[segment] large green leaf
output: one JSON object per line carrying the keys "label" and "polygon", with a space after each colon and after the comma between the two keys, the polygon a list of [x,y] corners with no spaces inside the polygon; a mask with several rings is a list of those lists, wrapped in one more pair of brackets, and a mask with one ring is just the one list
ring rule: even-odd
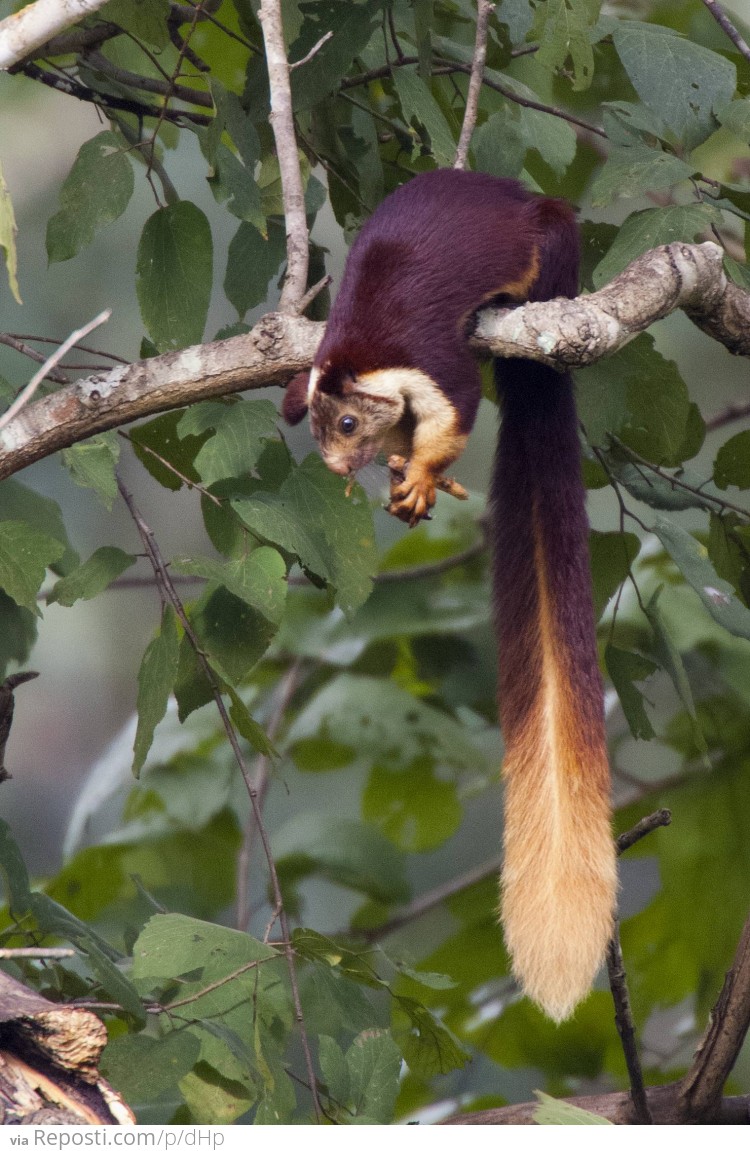
{"label": "large green leaf", "polygon": [[621,228],[614,243],[593,273],[593,282],[596,289],[602,287],[622,271],[631,262],[648,250],[661,245],[677,241],[693,242],[697,236],[715,224],[721,224],[721,214],[712,204],[698,204],[676,205],[663,208],[648,208],[629,216]]}
{"label": "large green leaf", "polygon": [[398,94],[404,120],[408,126],[415,120],[423,126],[429,137],[431,150],[439,166],[449,166],[454,156],[456,144],[447,121],[439,105],[431,93],[428,82],[418,75],[416,71],[401,67],[394,70],[393,75],[394,85]]}
{"label": "large green leaf", "polygon": [[732,634],[750,640],[750,611],[737,597],[731,584],[719,577],[710,559],[707,548],[692,535],[665,517],[659,516],[656,520],[653,530],[689,584],[697,593],[706,609],[716,622]]}
{"label": "large green leaf", "polygon": [[281,266],[286,256],[286,245],[284,231],[276,224],[270,224],[265,238],[255,225],[243,221],[230,242],[224,284],[225,294],[242,319],[250,308],[262,303],[268,298],[270,280],[279,274]]}
{"label": "large green leaf", "polygon": [[0,165],[0,247],[4,252],[10,290],[17,303],[21,304],[17,275],[16,223],[10,194]]}
{"label": "large green leaf", "polygon": [[723,56],[676,34],[667,28],[634,20],[620,20],[613,31],[614,44],[630,80],[642,100],[666,125],[683,145],[694,146],[709,135],[715,127],[715,111],[728,103],[734,95],[737,79],[735,66]]}
{"label": "large green leaf", "polygon": [[41,614],[37,604],[37,596],[48,567],[63,555],[65,548],[62,543],[25,522],[10,520],[0,521],[0,586],[16,603],[37,615]]}
{"label": "large green leaf", "polygon": [[301,35],[295,46],[302,58],[328,30],[333,31],[333,35],[308,62],[292,71],[291,80],[293,105],[297,114],[313,107],[338,87],[338,83],[347,72],[354,58],[365,48],[380,17],[382,5],[380,0],[327,0],[323,5],[317,5],[306,22]]}
{"label": "large green leaf", "polygon": [[117,548],[105,546],[96,550],[91,557],[68,575],[57,582],[47,597],[47,603],[57,602],[64,606],[70,606],[80,599],[90,599],[96,596],[125,571],[136,562],[136,557]]}
{"label": "large green leaf", "polygon": [[178,667],[179,641],[176,616],[173,607],[167,606],[163,611],[160,629],[147,648],[142,661],[138,676],[139,687],[137,704],[138,722],[134,746],[133,772],[137,776],[144,764],[153,739],[155,728],[165,714],[174,685]]}
{"label": "large green leaf", "polygon": [[118,218],[125,211],[134,190],[134,175],[132,165],[121,138],[110,131],[104,131],[82,145],[73,166],[60,191],[61,209],[48,221],[46,243],[50,263],[70,259],[91,242],[99,229]]}
{"label": "large green leaf", "polygon": [[345,498],[346,481],[329,471],[317,454],[311,454],[284,482],[278,492],[259,492],[252,499],[234,500],[232,505],[242,521],[259,537],[297,556],[301,565],[335,588],[337,601],[344,611],[352,611],[366,600],[370,592],[376,563],[371,510],[359,488],[349,498]]}
{"label": "large green leaf", "polygon": [[212,280],[213,248],[209,223],[202,211],[189,201],[180,201],[156,211],[146,223],[139,243],[136,269],[138,298],[144,324],[158,350],[164,352],[201,342],[210,300]]}
{"label": "large green leaf", "polygon": [[591,188],[592,203],[596,206],[606,205],[615,198],[641,196],[676,184],[690,178],[694,171],[694,167],[673,154],[642,144],[612,149]]}

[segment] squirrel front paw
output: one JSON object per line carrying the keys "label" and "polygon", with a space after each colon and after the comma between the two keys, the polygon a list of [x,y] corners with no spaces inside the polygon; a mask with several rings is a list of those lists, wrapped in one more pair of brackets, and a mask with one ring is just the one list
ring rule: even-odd
{"label": "squirrel front paw", "polygon": [[426,469],[415,467],[414,461],[410,462],[401,456],[393,455],[388,459],[388,466],[391,474],[390,501],[386,511],[414,527],[421,519],[430,519],[430,512],[435,503],[437,490],[442,490],[459,499],[468,499],[468,494],[464,488],[454,480]]}
{"label": "squirrel front paw", "polygon": [[430,518],[429,513],[435,502],[436,496],[436,486],[434,477],[430,472],[419,469],[399,455],[389,457],[388,464],[391,473],[390,500],[387,511],[412,527],[421,520]]}

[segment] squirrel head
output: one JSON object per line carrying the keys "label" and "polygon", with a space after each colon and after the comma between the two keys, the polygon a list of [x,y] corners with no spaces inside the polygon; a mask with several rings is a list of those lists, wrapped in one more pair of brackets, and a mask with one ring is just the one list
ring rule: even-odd
{"label": "squirrel head", "polygon": [[350,476],[373,461],[380,451],[392,448],[388,442],[405,413],[405,399],[396,385],[386,383],[392,374],[386,370],[368,373],[360,377],[348,370],[325,363],[320,367],[316,366],[308,373],[299,373],[287,386],[282,407],[284,417],[291,425],[300,422],[309,409],[312,430],[326,465],[337,474]]}

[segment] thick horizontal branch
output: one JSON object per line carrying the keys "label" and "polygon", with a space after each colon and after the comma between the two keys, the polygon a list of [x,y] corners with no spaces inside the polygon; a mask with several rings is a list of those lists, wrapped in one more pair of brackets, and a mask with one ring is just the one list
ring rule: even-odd
{"label": "thick horizontal branch", "polygon": [[0,432],[0,481],[38,460],[95,434],[156,413],[232,392],[285,383],[294,373],[310,365],[325,326],[300,318],[272,313],[264,317],[249,333],[228,340],[192,347],[85,377],[28,406]]}
{"label": "thick horizontal branch", "polygon": [[[453,1116],[443,1121],[443,1125],[533,1125],[538,1104],[533,1102]],[[572,1098],[566,1101],[598,1115],[617,1125],[632,1125],[635,1121],[630,1093],[619,1092],[602,1095]],[[646,1089],[648,1104],[655,1124],[666,1125],[680,1125],[685,1123],[678,1083]],[[748,1124],[750,1114],[750,1096],[724,1097],[711,1122],[718,1125]]]}
{"label": "thick horizontal branch", "polygon": [[[155,413],[235,391],[284,384],[297,372],[310,366],[325,326],[296,316],[271,313],[262,318],[249,334],[164,355],[83,378],[28,406],[0,434],[0,481],[31,463],[100,432]],[[720,248],[711,242],[698,245],[676,243],[646,253],[603,289],[588,296],[527,304],[511,311],[486,310],[480,314],[472,345],[477,352],[504,357],[525,357],[558,366],[584,367],[616,351],[640,331],[681,307],[695,323],[735,354],[750,355],[750,295],[728,281],[722,269]]]}
{"label": "thick horizontal branch", "polygon": [[473,341],[476,350],[497,356],[529,358],[555,366],[585,367],[618,350],[636,335],[680,307],[692,321],[736,355],[750,355],[750,295],[727,279],[722,266],[722,248],[711,242],[699,244],[675,243],[651,250],[633,262],[605,287],[587,296],[528,304],[518,309],[480,312]]}

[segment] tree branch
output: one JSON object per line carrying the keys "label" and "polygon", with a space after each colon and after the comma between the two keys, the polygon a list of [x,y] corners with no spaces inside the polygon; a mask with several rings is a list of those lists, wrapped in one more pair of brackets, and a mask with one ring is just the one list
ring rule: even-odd
{"label": "tree branch", "polygon": [[723,249],[711,242],[699,244],[674,243],[651,250],[634,261],[606,287],[587,296],[526,305],[514,310],[486,310],[479,314],[474,339],[476,349],[505,357],[520,356],[555,366],[584,367],[617,350],[656,321],[681,307],[694,323],[737,355],[750,355],[750,295],[728,280],[722,268]]}
{"label": "tree branch", "polygon": [[680,1084],[680,1094],[683,1122],[696,1122],[711,1123],[721,1111],[723,1089],[741,1049],[750,1026],[750,915],[745,924],[738,946],[733,966],[726,976],[720,996],[711,1014],[709,1025],[696,1053],[692,1066]]}
{"label": "tree branch", "polygon": [[[0,433],[0,480],[55,452],[100,432],[139,418],[215,396],[274,384],[283,385],[296,373],[309,367],[325,327],[300,316],[271,313],[262,318],[250,333],[224,341],[197,346],[85,377],[30,405]],[[640,331],[681,307],[696,324],[735,354],[750,356],[750,295],[726,279],[721,264],[721,249],[714,243],[695,245],[676,243],[645,253],[605,288],[588,296],[527,304],[512,311],[488,309],[480,313],[472,344],[475,351],[488,355],[529,358],[559,366],[586,366],[614,352]]]}
{"label": "tree branch", "polygon": [[742,55],[750,62],[750,47],[733,24],[730,21],[716,0],[702,0],[705,6],[728,37],[734,44]]}
{"label": "tree branch", "polygon": [[476,122],[486,60],[487,40],[489,19],[495,5],[489,0],[477,0],[477,15],[475,43],[463,121],[454,161],[453,168],[461,170],[465,168],[470,144]]}
{"label": "tree branch", "polygon": [[290,81],[290,73],[285,44],[280,0],[262,0],[258,15],[264,38],[269,79],[271,110],[269,118],[274,135],[280,170],[285,219],[287,246],[287,269],[279,305],[280,312],[296,314],[307,287],[309,247],[303,188],[295,130]]}
{"label": "tree branch", "polygon": [[53,37],[102,7],[107,0],[65,0],[65,4],[57,0],[37,0],[0,22],[0,71],[6,70],[44,44]]}

